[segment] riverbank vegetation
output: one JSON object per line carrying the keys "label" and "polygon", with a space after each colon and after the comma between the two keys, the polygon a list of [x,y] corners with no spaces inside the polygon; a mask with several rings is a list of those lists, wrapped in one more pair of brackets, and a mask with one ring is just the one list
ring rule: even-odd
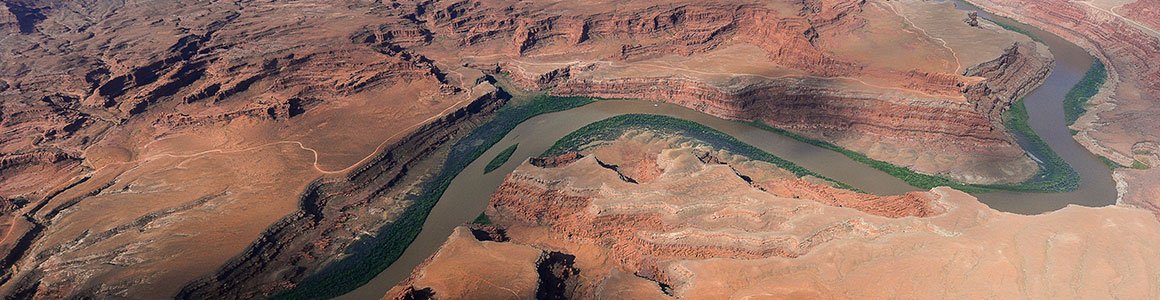
{"label": "riverbank vegetation", "polygon": [[782,129],[773,127],[761,122],[752,122],[753,126],[783,135],[802,142],[843,154],[853,160],[867,165],[900,179],[917,188],[928,189],[941,186],[946,186],[970,193],[982,193],[1000,190],[1026,192],[1064,192],[1078,189],[1079,175],[1065,161],[1053,152],[1047,144],[1038,137],[1028,124],[1028,116],[1023,102],[1019,99],[1004,116],[1006,127],[1027,141],[1026,150],[1037,158],[1043,161],[1040,171],[1030,180],[1016,184],[966,184],[942,176],[922,174],[905,167],[874,159],[860,153],[823,141],[811,138]]}
{"label": "riverbank vegetation", "polygon": [[584,146],[599,141],[609,141],[620,137],[626,130],[641,129],[679,135],[718,149],[724,150],[756,160],[764,161],[791,172],[799,177],[808,176],[816,177],[833,183],[840,188],[862,192],[856,188],[826,177],[804,168],[794,163],[769,153],[743,142],[727,134],[692,121],[665,116],[646,114],[626,114],[609,118],[589,124],[559,139],[554,145],[544,152],[541,156],[556,156],[572,151],[580,150]]}
{"label": "riverbank vegetation", "polygon": [[422,184],[418,191],[406,197],[414,203],[409,206],[392,222],[380,228],[377,234],[360,239],[348,247],[346,256],[308,277],[292,289],[273,298],[282,299],[323,299],[336,297],[353,290],[367,283],[396,261],[419,234],[428,215],[455,177],[520,123],[538,115],[566,110],[592,103],[595,99],[587,97],[557,97],[541,92],[513,97],[488,120],[457,141],[451,148],[440,170]]}
{"label": "riverbank vegetation", "polygon": [[484,225],[490,225],[493,223],[492,222],[488,216],[484,213],[480,213],[471,223],[475,224]]}
{"label": "riverbank vegetation", "polygon": [[964,6],[966,10],[973,10],[980,12],[980,16],[1006,30],[1021,34],[1026,36],[1037,42],[1043,42],[1039,37],[1030,31],[1016,25],[1031,27],[1032,26],[1013,21],[1016,24],[1011,24],[1007,22],[999,20],[995,20],[995,18],[981,14],[984,13],[990,14],[991,13],[969,1],[956,1],[956,4],[960,4]]}
{"label": "riverbank vegetation", "polygon": [[1030,126],[1028,122],[1029,117],[1023,99],[1021,99],[1012,104],[1011,108],[1004,114],[1004,125],[1014,134],[1024,142],[1021,147],[1040,162],[1040,170],[1032,179],[1018,184],[988,185],[996,189],[1029,192],[1061,192],[1072,191],[1078,188],[1080,180],[1079,174],[1050,148],[1035,132]]}
{"label": "riverbank vegetation", "polygon": [[508,161],[518,147],[518,143],[510,146],[498,154],[485,166],[484,171],[485,174],[489,173],[497,169]]}
{"label": "riverbank vegetation", "polygon": [[810,138],[790,131],[770,126],[760,121],[751,122],[751,126],[779,134],[810,145],[840,153],[855,161],[865,164],[900,179],[917,188],[926,189],[942,186],[946,186],[970,193],[988,192],[992,189],[971,185],[963,184],[948,178],[918,173],[908,168],[873,159],[861,153],[846,149],[828,142]]}
{"label": "riverbank vegetation", "polygon": [[1096,93],[1100,93],[1100,87],[1103,86],[1103,82],[1108,80],[1108,71],[1104,67],[1099,58],[1092,61],[1092,67],[1088,68],[1088,72],[1083,75],[1083,79],[1068,91],[1066,96],[1064,96],[1064,116],[1067,121],[1067,126],[1074,124],[1076,119],[1079,119],[1083,112],[1087,112],[1087,103]]}
{"label": "riverbank vegetation", "polygon": [[1089,69],[1081,80],[1066,94],[1063,104],[1066,121],[1066,125],[1070,126],[1074,124],[1082,114],[1086,112],[1086,106],[1091,97],[1097,94],[1101,86],[1105,83],[1107,76],[1106,68],[1099,59],[1095,59]]}

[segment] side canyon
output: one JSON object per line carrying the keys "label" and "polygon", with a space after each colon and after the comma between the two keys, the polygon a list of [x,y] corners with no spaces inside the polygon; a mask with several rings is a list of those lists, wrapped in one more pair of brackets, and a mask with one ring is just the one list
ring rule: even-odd
{"label": "side canyon", "polygon": [[[367,282],[406,250],[450,181],[494,144],[521,123],[538,114],[563,111],[604,99],[634,99],[675,105],[724,119],[768,127],[856,153],[898,168],[967,185],[1018,185],[1043,175],[1042,161],[1027,153],[1005,120],[1011,108],[1045,81],[1056,59],[1044,43],[984,19],[973,25],[951,2],[914,0],[640,1],[345,0],[331,1],[70,1],[0,0],[0,263],[0,295],[15,298],[206,298],[335,297]],[[386,296],[390,298],[574,298],[746,297],[751,296],[851,298],[903,297],[1156,297],[1157,246],[1160,238],[1160,133],[1155,102],[1160,92],[1160,42],[1155,1],[1141,0],[1114,6],[1103,1],[969,0],[983,9],[1053,32],[1088,50],[1107,66],[1108,79],[1072,127],[1080,144],[1115,165],[1119,205],[1100,208],[1071,207],[1033,217],[994,211],[967,193],[943,187],[895,195],[877,195],[714,147],[687,135],[639,130],[558,156],[512,157],[518,166],[491,194],[482,222],[458,226],[440,249]],[[883,278],[912,278],[873,288]],[[1002,279],[990,292],[975,286]]]}

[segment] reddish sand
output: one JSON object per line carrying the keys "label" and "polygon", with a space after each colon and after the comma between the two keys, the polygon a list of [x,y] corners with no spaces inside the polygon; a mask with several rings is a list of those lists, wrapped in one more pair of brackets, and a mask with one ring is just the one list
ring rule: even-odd
{"label": "reddish sand", "polygon": [[[422,294],[453,298],[469,295],[490,295],[500,298],[520,298],[529,295],[556,295],[572,298],[811,298],[1156,298],[1160,282],[1160,223],[1145,211],[1120,207],[1095,208],[1071,207],[1041,216],[1022,216],[993,211],[969,195],[945,187],[910,195],[911,200],[884,214],[815,197],[837,192],[833,187],[805,184],[766,164],[703,148],[657,140],[636,138],[591,151],[586,157],[561,166],[544,168],[525,163],[517,169],[494,195],[486,214],[500,227],[501,237],[468,233],[478,227],[459,227],[447,243],[406,281],[386,296],[395,299]],[[631,184],[598,163],[612,157],[654,156],[660,174],[651,181]],[[766,188],[747,182],[744,178],[771,178]],[[815,192],[787,195],[770,192],[768,188]],[[704,153],[717,153],[718,158],[706,160]],[[864,194],[861,199],[883,198]],[[642,151],[623,156],[630,149]]]}

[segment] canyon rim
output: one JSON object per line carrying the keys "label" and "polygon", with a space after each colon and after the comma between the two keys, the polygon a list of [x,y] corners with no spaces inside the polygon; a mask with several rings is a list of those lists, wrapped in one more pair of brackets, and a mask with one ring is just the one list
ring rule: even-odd
{"label": "canyon rim", "polygon": [[1149,0],[1043,0],[507,1],[493,0],[111,1],[1,0],[0,5],[0,274],[0,296],[16,299],[94,298],[98,299],[377,298],[405,299],[592,298],[1160,298],[1160,31],[1160,2]]}

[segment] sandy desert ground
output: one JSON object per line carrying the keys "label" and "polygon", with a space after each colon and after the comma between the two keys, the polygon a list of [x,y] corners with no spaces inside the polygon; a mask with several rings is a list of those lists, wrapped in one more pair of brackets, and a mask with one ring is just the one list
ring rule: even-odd
{"label": "sandy desert ground", "polygon": [[[0,294],[18,298],[262,298],[290,290],[346,257],[353,247],[416,210],[415,196],[442,168],[457,141],[494,117],[512,97],[492,84],[496,75],[510,78],[520,89],[557,95],[639,99],[669,102],[728,119],[759,121],[922,173],[978,184],[1023,182],[1039,170],[1003,124],[1002,113],[1045,78],[1054,60],[1043,44],[984,20],[975,28],[948,2],[910,0],[708,1],[294,1],[64,1],[8,0],[0,2],[0,231]],[[635,238],[632,245],[605,240],[585,246],[560,236],[553,224],[516,222],[517,214],[491,209],[508,242],[482,241],[466,226],[407,284],[415,294],[430,286],[439,295],[498,291],[477,281],[443,281],[459,265],[479,278],[503,275],[517,299],[540,292],[545,265],[570,296],[757,295],[840,297],[909,296],[833,285],[836,272],[850,283],[871,282],[886,271],[946,283],[954,294],[935,295],[934,284],[897,285],[923,296],[984,297],[971,283],[1006,278],[994,295],[1156,298],[1155,279],[1139,272],[1153,266],[1156,217],[1160,211],[1160,126],[1155,103],[1160,91],[1160,4],[1152,0],[969,0],[983,8],[1059,34],[1108,64],[1109,79],[1073,128],[1084,147],[1115,162],[1120,205],[1104,208],[1071,208],[1035,217],[993,212],[964,193],[946,189],[882,197],[853,193],[748,162],[726,164],[770,181],[757,189],[716,165],[688,161],[688,149],[669,144],[596,150],[595,156],[624,162],[678,159],[672,169],[635,164],[627,176],[656,179],[655,191],[716,179],[732,185],[688,192],[664,206],[674,209],[719,190],[716,205],[769,205],[776,213],[755,208],[722,213],[742,225],[706,222],[702,232],[676,231],[665,215],[615,234],[673,239],[696,235],[697,250],[690,252]],[[625,211],[570,214],[578,219],[612,215],[638,218],[640,208],[615,203],[643,192],[607,178],[607,170],[592,166],[591,157],[562,168],[521,167],[513,176],[566,178],[576,172],[619,185],[584,205]],[[697,283],[697,274],[750,283],[712,287]],[[949,269],[968,271],[962,278],[928,270],[934,256]],[[805,243],[812,231],[841,227],[821,241]],[[520,266],[499,274],[485,268],[500,261]],[[460,261],[464,255],[498,254],[495,261]],[[1098,256],[1113,245],[1128,253],[1122,257]],[[752,226],[753,236],[741,237],[733,226]],[[691,177],[665,186],[665,174]],[[804,267],[823,262],[831,269]]]}

